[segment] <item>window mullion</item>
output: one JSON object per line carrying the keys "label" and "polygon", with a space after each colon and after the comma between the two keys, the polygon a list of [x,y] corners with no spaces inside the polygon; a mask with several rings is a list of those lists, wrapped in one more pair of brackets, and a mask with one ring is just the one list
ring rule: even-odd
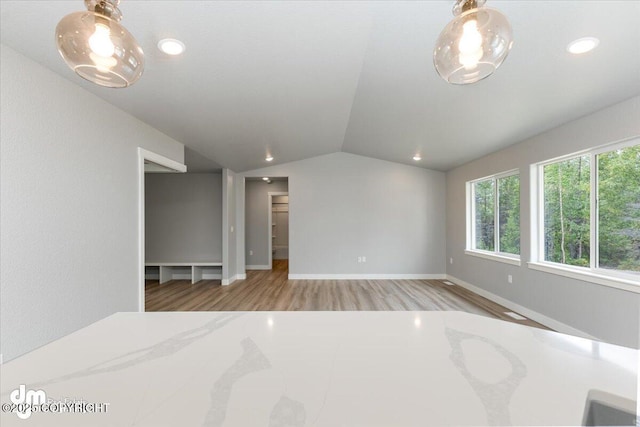
{"label": "window mullion", "polygon": [[590,190],[590,250],[590,268],[595,269],[599,268],[599,261],[598,222],[598,156],[591,152],[591,159]]}
{"label": "window mullion", "polygon": [[494,250],[496,253],[500,253],[499,230],[499,188],[498,179],[494,178]]}

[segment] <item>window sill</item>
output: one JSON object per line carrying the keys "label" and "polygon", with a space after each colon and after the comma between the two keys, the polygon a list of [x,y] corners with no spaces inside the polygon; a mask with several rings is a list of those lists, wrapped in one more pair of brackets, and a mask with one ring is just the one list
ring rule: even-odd
{"label": "window sill", "polygon": [[528,268],[575,279],[624,290],[636,293],[640,293],[640,282],[629,279],[595,273],[589,270],[584,270],[551,263],[535,262],[528,262]]}
{"label": "window sill", "polygon": [[490,260],[504,263],[519,266],[522,264],[519,258],[503,255],[491,252],[480,251],[476,250],[465,250],[465,254],[474,256]]}

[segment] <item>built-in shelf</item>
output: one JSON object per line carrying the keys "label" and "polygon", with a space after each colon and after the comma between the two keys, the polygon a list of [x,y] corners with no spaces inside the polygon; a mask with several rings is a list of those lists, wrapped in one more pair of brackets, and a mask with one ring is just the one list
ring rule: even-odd
{"label": "built-in shelf", "polygon": [[145,265],[145,278],[150,279],[158,279],[160,284],[164,283],[171,280],[191,280],[192,285],[193,284],[205,279],[210,280],[217,279],[221,279],[221,274],[222,262],[147,262]]}

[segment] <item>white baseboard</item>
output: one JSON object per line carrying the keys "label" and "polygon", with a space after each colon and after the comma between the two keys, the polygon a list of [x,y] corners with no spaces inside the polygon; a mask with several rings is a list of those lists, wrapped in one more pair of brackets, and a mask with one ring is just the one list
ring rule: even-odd
{"label": "white baseboard", "polygon": [[245,268],[247,270],[271,270],[272,268],[268,265],[246,265]]}
{"label": "white baseboard", "polygon": [[288,280],[413,280],[432,280],[445,279],[447,275],[443,274],[288,274]]}
{"label": "white baseboard", "polygon": [[234,283],[235,281],[239,280],[243,280],[246,278],[246,274],[238,274],[233,276],[228,279],[224,279],[220,281],[223,286],[227,286]]}
{"label": "white baseboard", "polygon": [[523,315],[534,321],[550,328],[556,331],[567,334],[581,337],[593,340],[601,341],[602,340],[578,329],[551,318],[547,316],[513,302],[462,280],[450,275],[446,275],[447,280],[452,282],[494,302]]}

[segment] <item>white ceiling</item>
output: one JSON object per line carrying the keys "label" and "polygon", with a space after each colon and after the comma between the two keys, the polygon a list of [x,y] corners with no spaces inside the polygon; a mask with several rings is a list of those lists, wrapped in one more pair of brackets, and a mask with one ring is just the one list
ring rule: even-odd
{"label": "white ceiling", "polygon": [[[488,0],[488,5],[506,13],[514,30],[515,45],[507,60],[493,76],[471,86],[449,86],[435,73],[431,55],[437,35],[451,18],[452,1],[330,1],[286,1],[240,2],[123,0],[120,7],[124,15],[123,24],[135,35],[146,53],[147,67],[140,81],[128,89],[105,89],[85,82],[67,68],[54,47],[54,27],[65,14],[85,9],[82,1],[1,1],[1,42],[9,46],[181,142],[216,163],[239,172],[265,166],[264,155],[271,152],[276,164],[341,151],[440,170],[451,168],[591,112],[640,94],[640,1],[514,1]],[[581,57],[564,52],[568,41],[591,34],[601,39],[598,49]],[[183,41],[188,48],[182,57],[167,57],[154,47],[159,39],[173,36]],[[420,163],[410,160],[417,151],[423,155]]]}

